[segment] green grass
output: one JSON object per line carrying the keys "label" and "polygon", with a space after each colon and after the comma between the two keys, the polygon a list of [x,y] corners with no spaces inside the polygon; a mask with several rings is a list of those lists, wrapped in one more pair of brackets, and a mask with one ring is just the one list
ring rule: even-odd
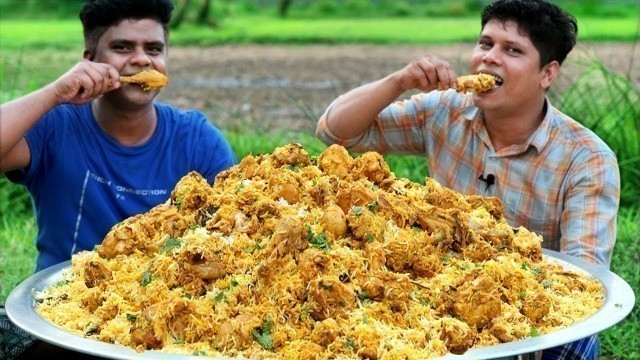
{"label": "green grass", "polygon": [[0,253],[0,305],[4,303],[11,290],[14,288],[34,271],[37,252],[34,243],[36,229],[33,217],[19,213],[12,213],[8,214],[4,214],[0,223],[0,247],[2,250]]}
{"label": "green grass", "polygon": [[[475,41],[480,29],[479,17],[433,18],[369,18],[347,19],[281,19],[273,16],[261,15],[222,18],[219,28],[197,27],[186,24],[182,27],[172,31],[171,42],[173,46],[190,45],[208,46],[231,43],[278,43],[282,44],[305,43],[341,43],[412,44],[445,43]],[[75,49],[82,44],[81,25],[76,19],[56,20],[46,19],[35,21],[26,20],[4,19],[0,27],[0,42],[4,51],[15,51],[22,48],[40,48]],[[586,17],[578,19],[580,26],[579,41],[632,41],[636,39],[638,23],[637,18],[605,18]]]}
{"label": "green grass", "polygon": [[638,207],[632,208],[622,208],[618,214],[618,224],[617,241],[611,263],[611,271],[623,278],[631,287],[635,293],[636,303],[630,315],[617,325],[605,331],[600,335],[601,347],[600,355],[607,359],[640,359],[640,314],[640,243],[639,239],[640,229],[640,211]]}

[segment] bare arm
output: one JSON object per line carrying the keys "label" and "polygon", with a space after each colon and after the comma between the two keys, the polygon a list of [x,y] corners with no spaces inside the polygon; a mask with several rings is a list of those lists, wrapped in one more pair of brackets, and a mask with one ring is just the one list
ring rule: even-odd
{"label": "bare arm", "polygon": [[443,90],[456,87],[456,76],[451,64],[435,56],[427,55],[414,61],[402,69],[372,83],[353,89],[337,99],[327,117],[328,127],[332,134],[340,138],[348,139],[360,135],[370,127],[380,112],[406,91],[414,89],[429,91],[439,87]]}
{"label": "bare arm", "polygon": [[107,92],[120,87],[118,71],[111,65],[82,60],[70,70],[52,83],[36,91],[14,100],[0,105],[0,172],[4,172],[25,167],[30,163],[30,152],[24,136],[45,114],[56,106],[63,103],[80,104],[89,102]]}

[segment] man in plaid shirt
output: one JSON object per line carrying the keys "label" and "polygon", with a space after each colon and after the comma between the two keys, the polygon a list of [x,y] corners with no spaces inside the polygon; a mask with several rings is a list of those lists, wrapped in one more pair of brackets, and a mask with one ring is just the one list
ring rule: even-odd
{"label": "man in plaid shirt", "polygon": [[[543,246],[608,267],[615,242],[620,183],[616,157],[606,144],[592,132],[551,105],[545,94],[559,74],[561,64],[576,43],[577,25],[575,18],[560,8],[543,0],[498,0],[487,6],[482,13],[482,30],[472,54],[469,73],[483,73],[495,76],[497,87],[487,92],[462,94],[455,91],[457,78],[452,65],[439,57],[427,55],[412,62],[404,68],[374,82],[354,89],[336,99],[323,114],[317,126],[316,135],[327,144],[338,143],[355,152],[374,150],[383,153],[421,154],[427,157],[430,175],[443,185],[463,194],[475,194],[500,197],[505,206],[504,216],[512,226],[523,226],[543,236]],[[547,350],[536,356],[545,359],[595,359],[598,347],[597,337],[593,336],[568,345]],[[396,101],[404,92],[416,89],[426,91],[403,101]]]}

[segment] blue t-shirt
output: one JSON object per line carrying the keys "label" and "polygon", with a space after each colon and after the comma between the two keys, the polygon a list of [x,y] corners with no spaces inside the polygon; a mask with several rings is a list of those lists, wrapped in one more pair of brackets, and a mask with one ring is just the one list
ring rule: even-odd
{"label": "blue t-shirt", "polygon": [[154,206],[166,201],[179,180],[190,171],[197,171],[211,183],[219,172],[237,163],[237,159],[225,138],[199,111],[181,111],[164,104],[154,103],[158,118],[157,127],[151,138],[143,145],[126,147],[111,138],[97,125],[89,103],[81,106],[61,105],[48,112],[26,135],[31,155],[31,162],[27,168],[6,173],[11,181],[25,185],[32,197],[38,229],[37,242],[38,251],[37,271],[70,259],[72,254],[84,250],[91,250],[100,243],[113,225],[131,216],[146,212]]}

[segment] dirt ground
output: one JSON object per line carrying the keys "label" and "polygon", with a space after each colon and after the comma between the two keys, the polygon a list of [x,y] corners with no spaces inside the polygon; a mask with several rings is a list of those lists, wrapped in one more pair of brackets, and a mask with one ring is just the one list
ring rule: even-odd
{"label": "dirt ground", "polygon": [[[205,112],[214,123],[224,129],[256,130],[261,132],[278,130],[313,131],[317,119],[334,98],[354,87],[375,80],[403,67],[411,61],[423,54],[435,54],[449,60],[461,75],[468,71],[468,60],[474,44],[456,44],[431,46],[323,45],[294,46],[254,45],[239,45],[204,48],[172,47],[169,51],[169,73],[171,82],[158,99],[185,109],[194,108]],[[594,58],[599,59],[610,69],[623,76],[629,76],[640,88],[640,47],[631,43],[599,43],[595,44],[580,44],[569,56],[562,67],[562,75],[554,86],[559,91],[575,81],[586,68],[584,62],[591,63]]]}

